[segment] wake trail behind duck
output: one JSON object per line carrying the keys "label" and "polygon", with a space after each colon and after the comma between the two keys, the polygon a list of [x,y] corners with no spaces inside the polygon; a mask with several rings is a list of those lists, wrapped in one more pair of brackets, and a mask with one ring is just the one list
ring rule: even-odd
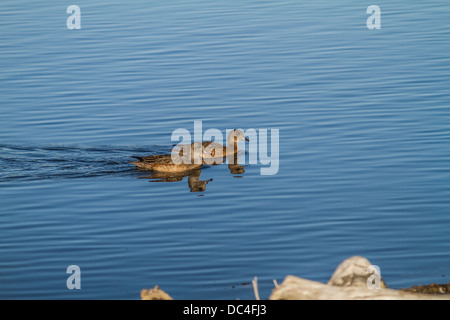
{"label": "wake trail behind duck", "polygon": [[160,154],[170,152],[167,147],[155,146],[116,146],[112,145],[102,146],[67,145],[42,145],[42,146],[10,144],[0,144],[0,182],[48,180],[77,178],[88,177],[99,177],[125,175],[131,174],[136,171],[129,163],[130,159],[136,155]]}

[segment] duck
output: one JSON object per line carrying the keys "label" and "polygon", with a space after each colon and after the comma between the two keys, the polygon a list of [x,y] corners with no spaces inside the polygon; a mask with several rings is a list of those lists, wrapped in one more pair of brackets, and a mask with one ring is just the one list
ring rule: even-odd
{"label": "duck", "polygon": [[[193,150],[197,147],[201,146],[202,154],[203,159],[209,159],[222,158],[233,155],[238,153],[238,142],[243,140],[246,141],[250,141],[245,136],[243,131],[239,129],[234,129],[228,134],[227,147],[221,144],[214,141],[193,142],[191,145],[191,150]],[[178,145],[174,148],[173,148],[172,152],[177,153],[181,156],[183,155],[183,150],[189,145],[185,144],[181,144],[183,145]]]}
{"label": "duck", "polygon": [[166,154],[162,155],[151,155],[143,157],[133,156],[135,158],[139,161],[134,161],[130,163],[141,169],[149,170],[158,172],[175,173],[179,172],[183,172],[195,169],[200,168],[202,164],[200,163],[183,163],[185,162],[178,163],[174,163],[171,154]]}
{"label": "duck", "polygon": [[139,161],[131,161],[130,163],[141,169],[155,171],[153,172],[168,173],[182,173],[199,168],[203,165],[201,160],[194,159],[194,149],[195,145],[190,145],[190,155],[182,156],[176,153],[157,155],[151,155],[143,157],[135,156],[131,156]]}

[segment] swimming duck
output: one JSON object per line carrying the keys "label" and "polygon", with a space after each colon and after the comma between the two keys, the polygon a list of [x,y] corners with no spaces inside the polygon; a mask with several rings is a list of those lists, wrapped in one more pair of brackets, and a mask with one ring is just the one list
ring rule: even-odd
{"label": "swimming duck", "polygon": [[198,168],[200,168],[202,164],[198,164],[194,163],[189,164],[181,162],[182,163],[174,163],[170,154],[164,155],[152,155],[144,157],[133,157],[139,161],[129,162],[135,165],[139,168],[149,170],[160,172],[167,172],[171,173],[178,172],[182,172]]}
{"label": "swimming duck", "polygon": [[[238,142],[242,140],[249,141],[245,136],[242,130],[234,129],[229,133],[227,143],[227,147],[221,144],[214,141],[194,142],[191,145],[191,150],[197,147],[201,144],[202,151],[202,155],[203,159],[210,159],[221,158],[238,153]],[[172,151],[182,156],[184,148],[189,145],[177,145]]]}

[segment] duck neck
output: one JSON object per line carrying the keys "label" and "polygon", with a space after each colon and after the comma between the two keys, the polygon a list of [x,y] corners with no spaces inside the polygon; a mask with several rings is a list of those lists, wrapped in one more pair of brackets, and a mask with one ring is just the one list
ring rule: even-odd
{"label": "duck neck", "polygon": [[229,136],[227,147],[227,153],[237,153],[238,151],[238,141],[236,137],[232,136],[230,138]]}

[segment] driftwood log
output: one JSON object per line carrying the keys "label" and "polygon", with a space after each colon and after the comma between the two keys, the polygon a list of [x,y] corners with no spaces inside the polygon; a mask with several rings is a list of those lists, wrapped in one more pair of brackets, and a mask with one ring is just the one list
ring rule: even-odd
{"label": "driftwood log", "polygon": [[354,256],[342,262],[338,267],[327,284],[300,278],[293,276],[287,276],[281,284],[274,289],[269,299],[272,300],[442,300],[440,299],[450,300],[450,295],[445,294],[439,295],[424,294],[408,292],[403,290],[396,290],[388,289],[380,274],[375,272],[376,268],[365,258],[360,256]]}
{"label": "driftwood log", "polygon": [[152,289],[145,289],[141,290],[141,300],[173,300],[171,296],[170,296],[165,292],[158,287],[160,286],[156,286]]}

